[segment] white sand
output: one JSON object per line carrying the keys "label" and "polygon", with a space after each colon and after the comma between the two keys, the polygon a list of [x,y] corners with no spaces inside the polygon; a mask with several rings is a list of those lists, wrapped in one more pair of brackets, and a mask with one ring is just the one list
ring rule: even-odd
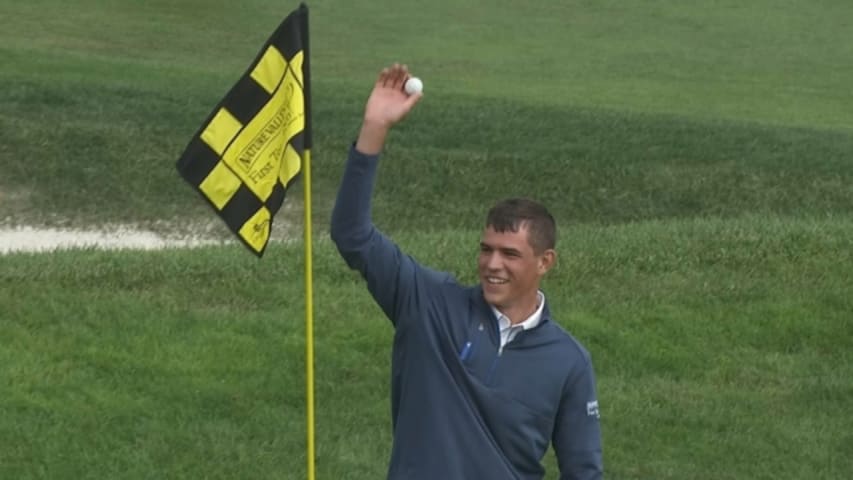
{"label": "white sand", "polygon": [[109,249],[130,249],[147,250],[169,248],[182,248],[225,243],[225,241],[194,237],[188,238],[169,238],[154,232],[126,226],[120,226],[98,230],[85,230],[21,227],[0,227],[0,255],[15,252],[40,252],[56,250],[88,248]]}

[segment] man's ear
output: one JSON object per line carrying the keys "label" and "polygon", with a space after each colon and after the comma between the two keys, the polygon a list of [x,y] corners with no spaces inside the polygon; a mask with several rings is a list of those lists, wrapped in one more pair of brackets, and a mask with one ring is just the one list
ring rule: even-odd
{"label": "man's ear", "polygon": [[548,271],[555,265],[557,255],[555,249],[547,249],[539,256],[538,269],[540,275],[544,275]]}

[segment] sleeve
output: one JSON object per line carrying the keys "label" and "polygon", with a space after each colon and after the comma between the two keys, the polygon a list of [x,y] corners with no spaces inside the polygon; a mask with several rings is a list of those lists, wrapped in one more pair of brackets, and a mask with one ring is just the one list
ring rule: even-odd
{"label": "sleeve", "polygon": [[577,376],[569,384],[563,394],[556,421],[552,440],[557,457],[561,480],[601,480],[603,473],[601,439],[598,403],[596,393],[594,371],[589,357],[585,356],[586,362]]}
{"label": "sleeve", "polygon": [[366,155],[359,152],[352,145],[332,214],[330,234],[339,252],[350,268],[359,271],[367,282],[368,290],[386,315],[396,327],[399,321],[411,317],[407,313],[417,295],[431,284],[447,281],[450,275],[424,268],[412,258],[401,251],[398,246],[375,227],[371,218],[371,200],[379,159],[378,155]]}

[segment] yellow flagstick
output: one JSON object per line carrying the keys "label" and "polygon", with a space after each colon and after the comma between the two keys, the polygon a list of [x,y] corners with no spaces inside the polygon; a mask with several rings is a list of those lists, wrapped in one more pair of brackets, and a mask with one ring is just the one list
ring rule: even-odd
{"label": "yellow flagstick", "polygon": [[[300,7],[289,14],[265,43],[251,67],[217,105],[206,121],[193,137],[178,160],[176,166],[180,175],[204,197],[242,242],[258,257],[262,256],[268,243],[272,219],[284,200],[285,192],[301,169],[304,177],[305,306],[306,310],[307,464],[308,480],[315,480],[313,333],[312,229],[310,158],[311,138],[310,71],[308,9],[304,2]],[[290,164],[292,153],[302,151],[300,169]],[[298,138],[300,114],[304,121],[300,143],[292,143]],[[268,148],[270,144],[277,144],[278,148]]]}
{"label": "yellow flagstick", "polygon": [[312,224],[311,201],[310,149],[304,151],[303,167],[304,209],[305,214],[304,227],[305,259],[305,295],[306,317],[306,404],[307,426],[307,480],[315,480],[315,469],[314,460],[315,456],[314,407],[314,380],[313,315],[312,256],[312,243],[311,236]]}

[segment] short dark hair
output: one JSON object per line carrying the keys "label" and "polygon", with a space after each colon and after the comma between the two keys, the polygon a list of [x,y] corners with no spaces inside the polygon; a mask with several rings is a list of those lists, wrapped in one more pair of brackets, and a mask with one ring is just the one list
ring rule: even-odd
{"label": "short dark hair", "polygon": [[523,227],[527,227],[528,235],[528,242],[537,254],[541,253],[546,250],[555,248],[556,242],[556,222],[545,206],[533,200],[526,198],[509,198],[499,202],[489,210],[486,220],[486,227],[491,227],[498,232],[504,232],[508,231],[517,232]]}

